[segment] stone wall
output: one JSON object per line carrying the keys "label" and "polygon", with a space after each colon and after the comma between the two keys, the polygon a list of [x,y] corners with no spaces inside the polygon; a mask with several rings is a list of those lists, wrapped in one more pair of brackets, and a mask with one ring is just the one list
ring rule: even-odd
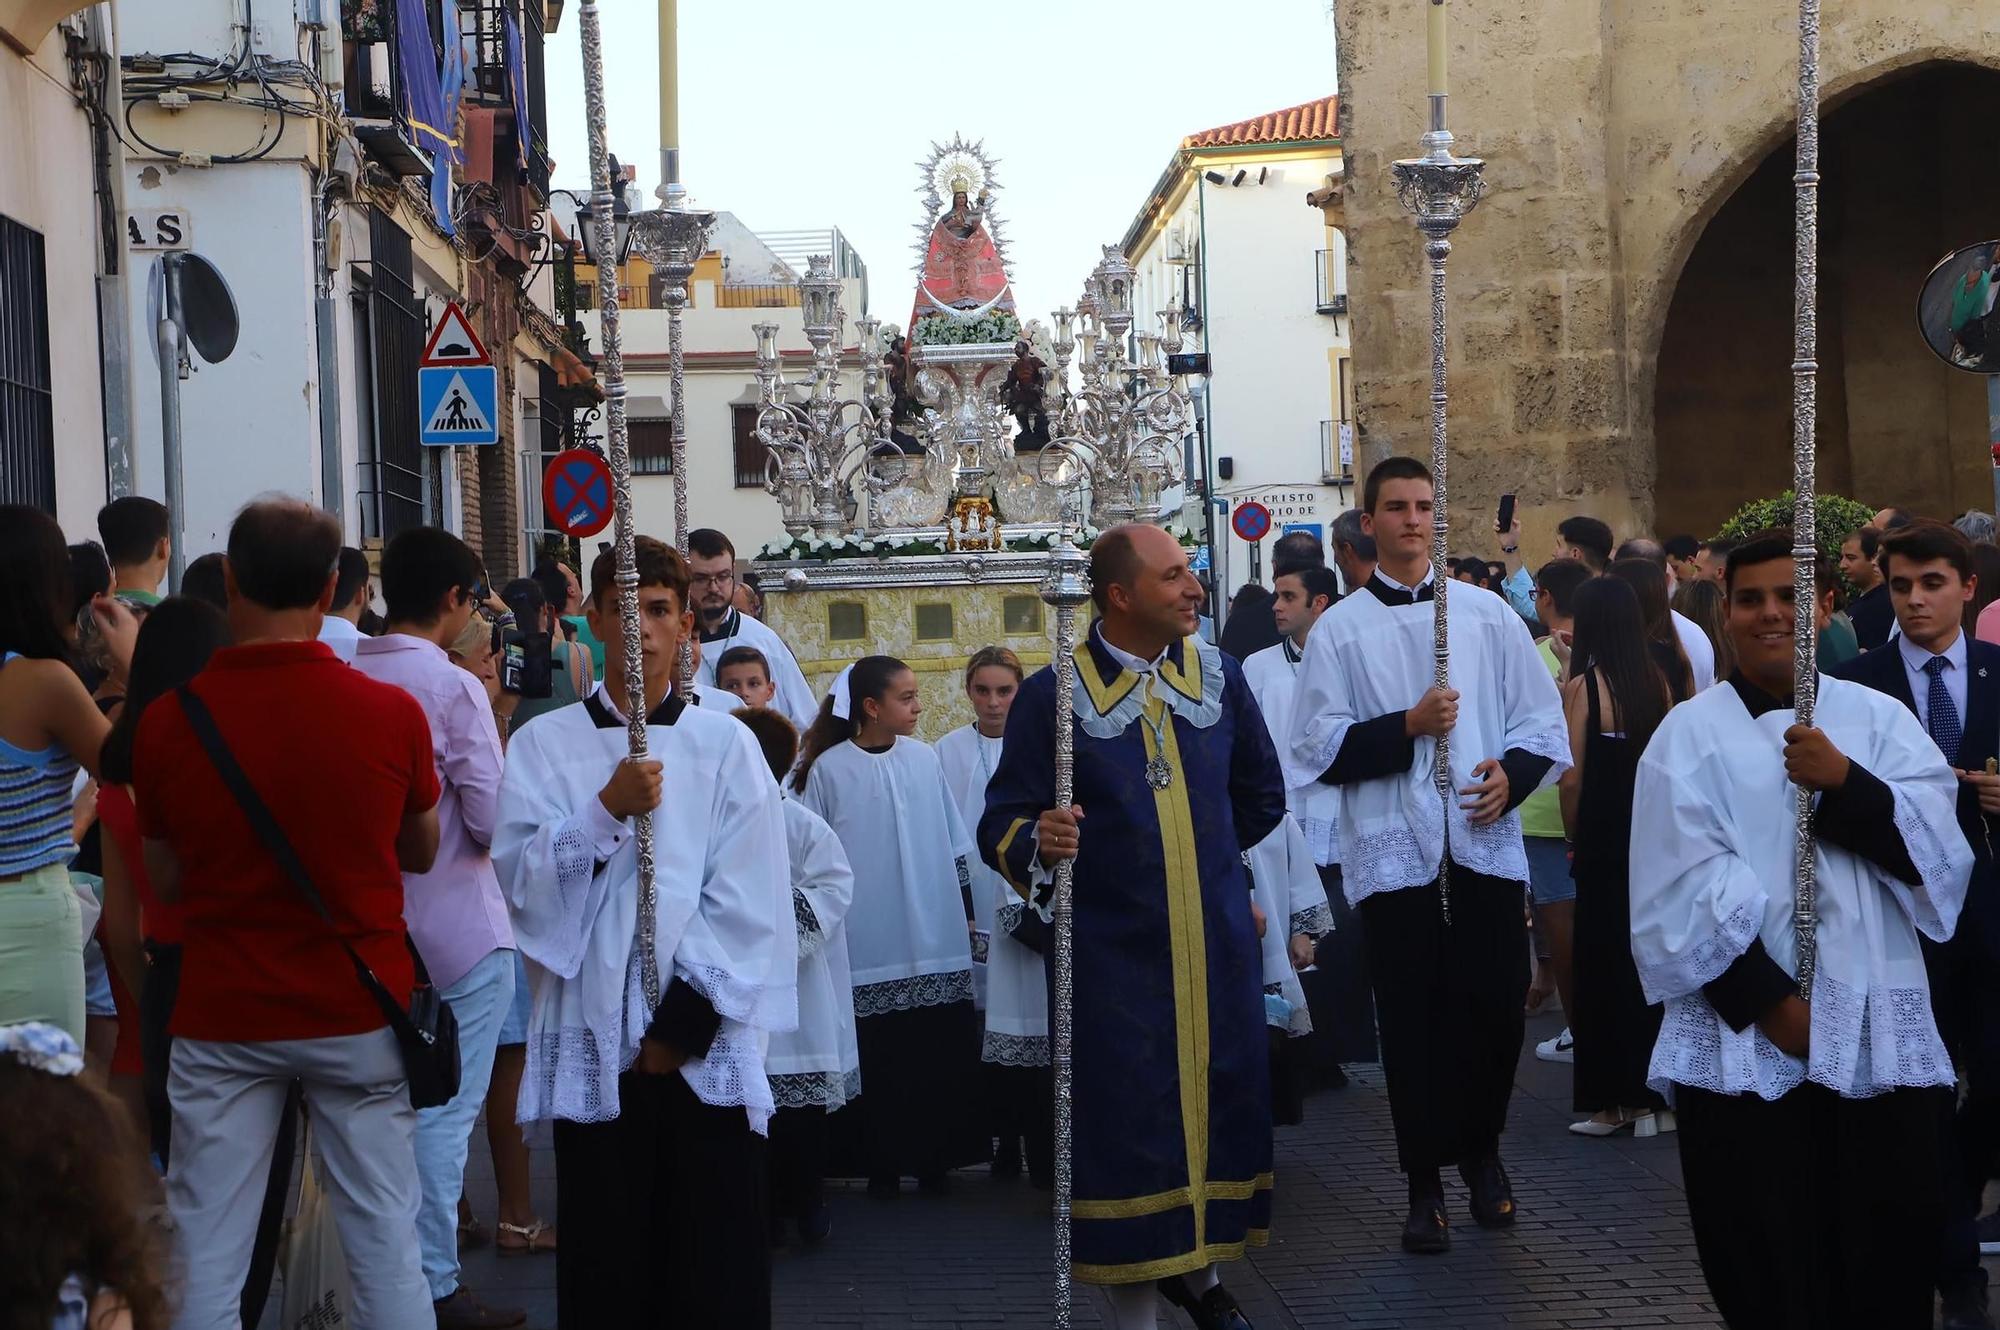
{"label": "stone wall", "polygon": [[[1465,552],[1491,548],[1491,509],[1501,491],[1519,493],[1530,561],[1547,548],[1554,523],[1575,510],[1604,516],[1624,536],[1655,520],[1655,388],[1670,309],[1684,269],[1710,219],[1793,133],[1798,35],[1791,6],[1630,6],[1611,0],[1538,0],[1534,5],[1452,6],[1452,120],[1460,153],[1487,159],[1488,197],[1457,235],[1451,261],[1452,503]],[[1390,188],[1390,161],[1417,154],[1425,104],[1423,20],[1418,6],[1389,0],[1343,0],[1337,11],[1360,469],[1396,452],[1428,455],[1428,294],[1420,240]],[[1842,0],[1823,20],[1823,84],[1828,113],[1872,83],[1938,60],[2000,67],[2000,30],[1979,7],[1942,0]],[[1962,495],[1965,465],[1944,459],[1962,431],[1902,426],[1878,439],[1869,433],[1827,471],[1861,483],[1890,469],[1904,489],[1892,496],[1942,512]],[[1740,382],[1747,415],[1717,422],[1694,456],[1661,457],[1660,466],[1729,466],[1745,447],[1782,458],[1789,436],[1789,351],[1762,366],[1767,382]],[[1868,358],[1888,341],[1822,314],[1824,352]],[[1775,316],[1789,329],[1789,228],[1768,253],[1735,256],[1782,283]],[[1882,373],[1849,373],[1845,361],[1828,375],[1842,390],[1825,426],[1845,417],[1850,380],[1879,395]],[[1872,189],[1884,162],[1826,161],[1829,191],[1845,172],[1857,190]],[[1885,448],[1935,450],[1940,460],[1908,467],[1879,456]],[[1690,522],[1716,506],[1705,499],[1679,509]],[[1754,319],[1769,320],[1764,282]]]}

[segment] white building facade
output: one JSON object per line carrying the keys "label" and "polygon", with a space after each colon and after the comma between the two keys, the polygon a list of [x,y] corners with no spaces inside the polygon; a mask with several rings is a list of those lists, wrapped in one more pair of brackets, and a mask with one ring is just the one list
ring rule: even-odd
{"label": "white building facade", "polygon": [[[1191,315],[1185,349],[1209,356],[1209,374],[1189,379],[1201,426],[1189,449],[1188,521],[1201,532],[1204,500],[1213,526],[1212,573],[1218,592],[1228,594],[1253,577],[1270,585],[1268,546],[1289,529],[1313,530],[1324,542],[1332,520],[1354,502],[1344,244],[1315,197],[1338,188],[1344,169],[1336,127],[1337,97],[1328,98],[1186,136],[1125,234],[1123,250],[1135,268],[1136,327],[1158,327],[1155,314],[1177,300]],[[1272,527],[1257,551],[1229,531],[1234,509],[1253,500],[1271,510]]]}

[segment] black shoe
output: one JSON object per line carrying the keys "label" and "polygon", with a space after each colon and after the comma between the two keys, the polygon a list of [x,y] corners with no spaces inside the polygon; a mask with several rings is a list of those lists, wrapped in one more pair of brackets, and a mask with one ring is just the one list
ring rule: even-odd
{"label": "black shoe", "polygon": [[797,1225],[801,1240],[808,1246],[815,1246],[825,1241],[830,1234],[833,1223],[833,1217],[823,1198],[817,1198],[808,1204],[804,1211],[798,1218]]}
{"label": "black shoe", "polygon": [[446,1298],[434,1301],[434,1313],[439,1330],[503,1330],[524,1324],[527,1318],[524,1309],[488,1307],[462,1285]]}
{"label": "black shoe", "polygon": [[1496,1153],[1473,1163],[1460,1165],[1459,1172],[1470,1192],[1468,1207],[1475,1221],[1482,1227],[1495,1228],[1512,1226],[1516,1217],[1516,1204],[1509,1179]]}
{"label": "black shoe", "polygon": [[1424,1183],[1412,1183],[1409,1192],[1409,1211],[1400,1241],[1404,1250],[1414,1254],[1440,1254],[1449,1250],[1451,1243],[1448,1217],[1440,1187]]}
{"label": "black shoe", "polygon": [[901,1182],[900,1177],[888,1176],[871,1176],[867,1184],[867,1194],[870,1198],[880,1200],[893,1200],[899,1197]]}
{"label": "black shoe", "polygon": [[1346,1089],[1349,1084],[1349,1079],[1340,1064],[1333,1064],[1327,1077],[1325,1083],[1326,1088],[1335,1090]]}
{"label": "black shoe", "polygon": [[1982,1269],[1966,1279],[1956,1282],[1952,1287],[1941,1290],[1942,1312],[1940,1324],[1943,1330],[1996,1330],[1988,1310],[1987,1279]]}
{"label": "black shoe", "polygon": [[1018,1178],[1022,1171],[1022,1160],[1018,1139],[1001,1138],[990,1167],[991,1176],[996,1179],[1011,1180]]}
{"label": "black shoe", "polygon": [[1189,1290],[1180,1276],[1158,1280],[1155,1287],[1168,1302],[1188,1313],[1198,1330],[1253,1330],[1234,1299],[1219,1282],[1198,1297]]}

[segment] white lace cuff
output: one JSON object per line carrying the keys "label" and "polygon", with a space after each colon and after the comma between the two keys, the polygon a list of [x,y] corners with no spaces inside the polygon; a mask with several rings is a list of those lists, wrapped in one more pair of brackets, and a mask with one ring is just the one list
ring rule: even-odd
{"label": "white lace cuff", "polygon": [[1721,976],[1744,953],[1759,934],[1767,898],[1762,892],[1738,905],[1709,935],[1669,955],[1650,962],[1634,956],[1644,995],[1649,1004],[1698,994],[1703,986]]}

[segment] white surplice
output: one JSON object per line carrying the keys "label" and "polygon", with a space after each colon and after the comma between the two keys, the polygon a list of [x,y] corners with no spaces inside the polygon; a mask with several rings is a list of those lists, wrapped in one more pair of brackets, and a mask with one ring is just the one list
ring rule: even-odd
{"label": "white surplice", "polygon": [[1251,654],[1242,663],[1244,677],[1263,714],[1285,775],[1287,809],[1296,820],[1317,866],[1339,865],[1339,791],[1317,779],[1324,769],[1303,771],[1291,757],[1290,738],[1304,650],[1285,641]]}
{"label": "white surplice", "polygon": [[1630,853],[1633,954],[1646,998],[1667,1008],[1648,1076],[1658,1092],[1676,1083],[1724,1094],[1751,1092],[1772,1101],[1808,1079],[1848,1097],[1872,1096],[1898,1086],[1951,1086],[1954,1071],[1934,1024],[1919,934],[1943,942],[1954,929],[1973,860],[1956,819],[1957,780],[1923,728],[1899,701],[1864,686],[1820,676],[1814,722],[1841,752],[1891,787],[1895,825],[1923,881],[1913,886],[1839,846],[1820,841],[1816,854],[1817,962],[1812,994],[1808,1061],[1781,1052],[1754,1024],[1739,1033],[1723,1022],[1702,992],[1760,937],[1769,956],[1790,975],[1798,969],[1793,913],[1796,789],[1785,776],[1782,735],[1795,721],[1789,707],[1752,717],[1734,686],[1717,686],[1672,709],[1651,740],[1638,769]]}
{"label": "white surplice", "polygon": [[[532,1003],[517,1120],[610,1121],[619,1115],[618,1075],[634,1062],[652,1013],[645,1005],[636,939],[639,887],[633,823],[612,818],[597,796],[628,749],[625,727],[599,728],[589,704],[546,712],[511,741],[492,853],[522,953],[540,968]],[[687,1062],[681,1073],[705,1104],[744,1107],[755,1130],[764,1131],[772,1106],[764,1058],[769,1035],[796,1023],[796,935],[781,797],[749,729],[725,715],[687,706],[673,724],[648,726],[649,751],[665,768],[664,800],[653,816],[656,902],[654,948],[662,990],[676,977],[694,986],[723,1019],[707,1056]],[[594,697],[613,718],[623,715],[602,685]]]}
{"label": "white surplice", "polygon": [[[1267,919],[1261,945],[1265,994],[1282,996],[1292,1009],[1283,1027],[1294,1037],[1311,1033],[1313,1028],[1301,982],[1290,960],[1289,941],[1295,933],[1317,937],[1332,932],[1335,923],[1310,850],[1296,820],[1288,812],[1275,830],[1244,855],[1251,873],[1254,898]],[[1281,1024],[1267,1011],[1268,1024]]]}
{"label": "white surplice", "polygon": [[819,700],[807,682],[793,654],[776,631],[760,621],[732,608],[716,636],[702,635],[701,657],[694,682],[710,689],[717,688],[716,669],[726,651],[737,646],[756,648],[768,661],[770,679],[776,690],[770,705],[790,719],[802,735],[818,716]]}
{"label": "white surplice", "polygon": [[[975,725],[967,725],[951,731],[936,742],[934,750],[957,805],[964,827],[976,828],[985,808],[985,789],[998,762],[1004,738],[982,736]],[[974,999],[979,1010],[986,1010],[990,945],[993,936],[995,908],[1005,884],[977,855],[968,860],[975,929],[972,946]]]}
{"label": "white surplice", "polygon": [[823,820],[794,799],[786,798],[783,805],[798,942],[798,1028],[771,1036],[767,1062],[774,1102],[780,1108],[818,1106],[833,1111],[862,1092],[844,921],[853,899],[854,879],[843,846]]}
{"label": "white surplice", "polygon": [[[1326,771],[1353,725],[1415,707],[1433,681],[1433,605],[1427,601],[1392,607],[1364,588],[1325,611],[1309,634],[1285,755],[1288,780]],[[1415,740],[1415,759],[1405,772],[1337,786],[1344,893],[1352,905],[1375,893],[1428,886],[1438,875],[1445,849],[1447,815],[1452,861],[1472,871],[1507,880],[1527,880],[1528,869],[1517,810],[1486,826],[1473,827],[1456,796],[1446,810],[1432,779],[1436,740],[1421,736]],[[1460,693],[1458,717],[1449,748],[1453,790],[1472,785],[1472,767],[1515,748],[1551,760],[1541,784],[1553,783],[1572,761],[1560,696],[1523,621],[1499,596],[1470,584],[1454,583],[1449,589],[1448,642],[1451,687]]]}
{"label": "white surplice", "polygon": [[900,736],[886,752],[871,753],[846,740],[822,753],[812,767],[800,802],[828,822],[845,848],[855,879],[854,900],[846,922],[856,1018],[971,999],[971,945],[961,883],[975,849],[934,750],[920,740]]}

